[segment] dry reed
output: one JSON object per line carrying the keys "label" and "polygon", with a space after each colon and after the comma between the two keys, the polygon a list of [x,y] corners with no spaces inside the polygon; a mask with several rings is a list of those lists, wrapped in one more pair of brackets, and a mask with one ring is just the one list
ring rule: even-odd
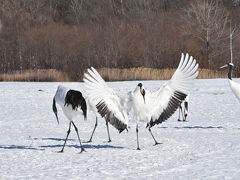
{"label": "dry reed", "polygon": [[66,81],[70,81],[70,80],[66,74],[60,71],[58,71],[54,69],[39,69],[35,70],[31,70],[17,71],[10,73],[1,74],[0,77],[0,81],[38,81],[36,82],[43,81],[53,82],[57,81],[62,82]]}
{"label": "dry reed", "polygon": [[[123,69],[115,68],[101,68],[97,69],[97,70],[106,81],[118,81],[141,80],[167,80],[171,78],[176,69],[162,69],[146,68],[140,67],[138,68],[127,68]],[[0,75],[0,81],[38,81],[59,82],[70,81],[70,80],[66,74],[60,71],[58,71],[54,69],[37,69],[39,70],[34,70],[16,71],[11,73],[7,73]],[[200,69],[198,78],[200,79],[221,78],[226,78],[227,76],[227,72],[225,71],[221,71],[205,69]],[[80,81],[82,81],[81,78]]]}
{"label": "dry reed", "polygon": [[[130,68],[126,69],[112,68],[103,68],[97,69],[98,71],[106,81],[116,81],[135,80],[167,80],[171,78],[176,69],[163,69],[145,68],[141,67],[139,68]],[[220,78],[227,78],[226,71],[221,71],[205,69],[200,69],[198,78],[201,79]]]}

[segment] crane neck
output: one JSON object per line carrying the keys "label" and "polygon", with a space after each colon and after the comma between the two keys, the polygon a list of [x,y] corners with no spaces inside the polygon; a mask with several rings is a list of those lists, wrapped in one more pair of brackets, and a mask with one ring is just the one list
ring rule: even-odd
{"label": "crane neck", "polygon": [[228,77],[231,81],[232,79],[232,75],[233,67],[231,66],[229,66]]}

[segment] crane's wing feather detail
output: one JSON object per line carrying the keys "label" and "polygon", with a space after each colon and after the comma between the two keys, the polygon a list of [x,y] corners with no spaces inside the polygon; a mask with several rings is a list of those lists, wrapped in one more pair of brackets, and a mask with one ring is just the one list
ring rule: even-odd
{"label": "crane's wing feather detail", "polygon": [[177,109],[181,103],[186,97],[187,96],[189,87],[191,83],[191,80],[195,79],[198,75],[198,67],[199,65],[197,64],[195,59],[187,54],[186,55],[182,54],[181,59],[179,65],[177,69],[173,75],[170,81],[167,82],[167,83],[157,90],[149,95],[150,96],[149,100],[152,107],[151,108],[151,118],[149,123],[148,121],[148,126],[152,127],[156,124],[157,124],[161,123],[169,118]]}
{"label": "crane's wing feather detail", "polygon": [[92,67],[88,69],[88,73],[84,73],[84,79],[83,79],[85,83],[86,91],[90,100],[96,107],[100,115],[103,117],[121,133],[123,130],[127,129],[128,122],[127,109],[124,104],[124,99],[119,96],[112,88],[110,88],[102,78],[98,72]]}

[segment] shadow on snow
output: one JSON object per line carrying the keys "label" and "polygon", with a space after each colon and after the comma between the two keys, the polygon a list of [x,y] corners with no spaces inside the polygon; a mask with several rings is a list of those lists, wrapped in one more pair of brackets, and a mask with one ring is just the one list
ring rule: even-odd
{"label": "shadow on snow", "polygon": [[182,126],[178,127],[156,127],[159,128],[165,128],[163,129],[168,128],[184,129],[224,129],[224,127],[222,126],[186,126],[180,127]]}
{"label": "shadow on snow", "polygon": [[44,149],[39,149],[31,147],[32,146],[28,146],[14,145],[8,145],[4,146],[0,146],[0,149],[16,149],[31,150],[42,150]]}
{"label": "shadow on snow", "polygon": [[[63,141],[64,143],[65,139],[59,138],[32,138],[35,140],[46,140],[59,141]],[[68,139],[68,141],[75,141],[75,139]]]}
{"label": "shadow on snow", "polygon": [[[0,149],[10,149],[27,150],[46,150],[48,148],[61,148],[63,147],[62,143],[60,146],[60,144],[58,145],[53,145],[39,146],[39,148],[35,148],[30,146],[12,145],[8,145],[0,146]],[[107,148],[114,149],[121,149],[125,148],[120,146],[104,145],[83,145],[84,148],[89,149],[109,149]],[[80,149],[81,147],[78,145],[66,145],[65,148],[68,147],[72,147]]]}
{"label": "shadow on snow", "polygon": [[[48,148],[62,148],[63,146],[63,144],[58,144],[56,145],[50,145],[38,146],[38,148],[29,146],[19,145],[0,145],[0,149],[10,149],[27,150],[44,150]],[[83,147],[87,149],[122,149],[125,148],[120,146],[106,145],[99,145],[83,144]],[[56,141],[65,141],[65,139],[57,138],[33,138],[33,140]],[[67,145],[64,147],[70,147],[79,148],[79,149],[81,148],[80,145]],[[74,141],[79,142],[74,139],[69,139],[66,141]]]}
{"label": "shadow on snow", "polygon": [[[87,145],[85,144],[84,143],[83,148],[90,149],[109,149],[107,148],[116,149],[122,149],[125,148],[120,146],[104,145],[89,145],[91,144]],[[45,148],[58,148],[56,147],[61,148],[64,146],[62,145],[48,145],[44,146],[40,146],[38,147]],[[80,148],[78,149],[82,148],[78,145],[66,145],[65,148],[68,147]]]}
{"label": "shadow on snow", "polygon": [[[116,149],[121,149],[125,148],[120,146],[104,145],[95,145],[87,144],[83,144],[84,149],[85,148],[98,149],[105,149],[109,148]],[[32,138],[35,140],[46,140],[59,141],[63,141],[64,143],[65,139],[57,138]],[[55,148],[59,147],[60,148],[64,145],[62,144],[59,144],[55,145],[50,145],[40,146],[38,147],[45,148]],[[80,148],[80,146],[78,145],[67,145],[64,147],[69,147]],[[68,139],[67,142],[70,141],[76,141],[77,144],[78,141],[74,139]]]}

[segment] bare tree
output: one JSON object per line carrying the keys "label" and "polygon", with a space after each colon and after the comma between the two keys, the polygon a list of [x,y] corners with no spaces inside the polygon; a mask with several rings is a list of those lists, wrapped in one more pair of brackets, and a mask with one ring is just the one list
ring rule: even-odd
{"label": "bare tree", "polygon": [[[230,40],[229,44],[230,42],[230,60],[232,64],[234,59],[234,56],[233,55],[237,56],[236,55],[236,50],[235,52],[233,51],[237,48],[234,46],[233,40],[234,42],[234,38],[235,40],[240,34],[238,30],[236,24],[233,28],[232,25],[232,23],[230,23],[229,39]],[[239,63],[238,61],[233,63],[235,64],[236,66],[238,70],[239,68]]]}
{"label": "bare tree", "polygon": [[83,7],[84,4],[84,0],[71,0],[70,7],[75,17],[78,24],[79,24],[81,19],[86,15],[84,10]]}
{"label": "bare tree", "polygon": [[46,11],[47,0],[36,0],[38,1],[32,0],[1,0],[0,9],[0,11],[4,14],[9,16],[13,16],[17,17],[20,22],[31,20],[37,21],[41,23],[44,21],[46,21],[47,17],[44,17],[45,13],[43,12]]}
{"label": "bare tree", "polygon": [[235,7],[236,6],[240,6],[240,0],[232,0],[232,1]]}
{"label": "bare tree", "polygon": [[0,33],[1,31],[2,27],[2,23],[0,18]]}
{"label": "bare tree", "polygon": [[230,23],[230,36],[229,34],[230,38],[230,55],[231,63],[233,63],[233,36],[235,32],[236,29],[234,27],[232,30],[232,26]]}
{"label": "bare tree", "polygon": [[185,8],[183,17],[185,21],[183,28],[186,33],[199,40],[202,45],[202,52],[207,60],[209,68],[212,68],[212,58],[223,53],[226,46],[225,42],[228,35],[227,30],[227,26],[229,22],[229,14],[228,12],[219,1],[213,0],[196,0],[189,4],[191,5],[186,9]]}

